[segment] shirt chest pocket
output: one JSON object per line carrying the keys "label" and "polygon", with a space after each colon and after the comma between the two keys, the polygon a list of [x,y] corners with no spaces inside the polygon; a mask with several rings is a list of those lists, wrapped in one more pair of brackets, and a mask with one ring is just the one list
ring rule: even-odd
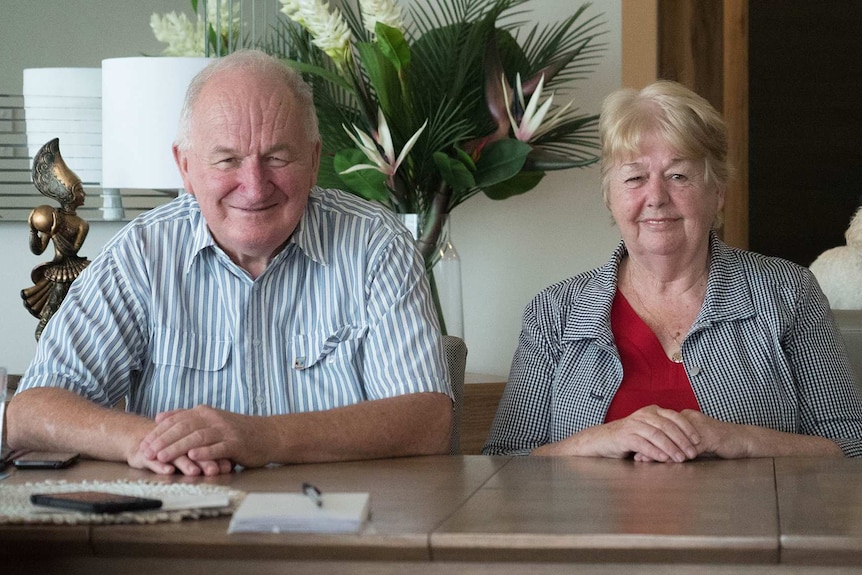
{"label": "shirt chest pocket", "polygon": [[223,369],[227,363],[230,354],[231,344],[230,339],[211,337],[205,334],[163,328],[157,329],[153,341],[153,361],[157,366],[187,369],[199,371],[217,371]]}
{"label": "shirt chest pocket", "polygon": [[303,371],[335,364],[352,364],[355,360],[366,330],[355,326],[341,326],[332,330],[319,332],[312,334],[294,336],[291,341],[291,366],[294,370]]}

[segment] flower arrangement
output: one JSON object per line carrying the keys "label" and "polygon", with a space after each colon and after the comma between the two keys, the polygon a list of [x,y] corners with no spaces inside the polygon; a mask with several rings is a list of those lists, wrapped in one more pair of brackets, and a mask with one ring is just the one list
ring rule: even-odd
{"label": "flower arrangement", "polygon": [[597,115],[580,114],[572,101],[560,106],[554,104],[555,94],[547,92],[584,77],[597,63],[604,46],[598,43],[602,25],[597,16],[587,17],[588,3],[551,26],[532,26],[520,41],[518,18],[527,13],[521,8],[530,0],[412,0],[408,19],[397,0],[363,0],[342,2],[343,14],[321,0],[279,0],[289,21],[280,25],[277,51],[305,74],[314,89],[324,150],[319,177],[320,185],[341,188],[386,205],[397,212],[419,214],[419,245],[429,271],[433,265],[445,215],[479,192],[497,201],[534,189],[548,171],[587,166],[597,161]]}

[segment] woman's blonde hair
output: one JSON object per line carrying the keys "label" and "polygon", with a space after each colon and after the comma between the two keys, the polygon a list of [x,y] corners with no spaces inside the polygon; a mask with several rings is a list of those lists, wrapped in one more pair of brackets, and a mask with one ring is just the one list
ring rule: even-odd
{"label": "woman's blonde hair", "polygon": [[727,130],[724,120],[708,101],[682,85],[671,81],[658,81],[638,91],[633,89],[621,89],[610,94],[603,102],[599,125],[601,148],[601,181],[603,197],[607,205],[611,168],[618,163],[634,157],[639,153],[643,138],[654,133],[684,159],[703,163],[705,185],[725,189],[732,172],[727,159]]}

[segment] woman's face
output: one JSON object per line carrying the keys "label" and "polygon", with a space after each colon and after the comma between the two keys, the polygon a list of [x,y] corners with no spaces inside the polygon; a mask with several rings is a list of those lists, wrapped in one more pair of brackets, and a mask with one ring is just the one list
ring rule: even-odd
{"label": "woman's face", "polygon": [[654,135],[647,135],[642,141],[639,154],[618,163],[611,168],[607,198],[608,206],[630,253],[634,255],[682,255],[704,249],[708,244],[709,231],[724,203],[724,190],[713,185],[707,186],[704,181],[704,164],[683,159],[672,149]]}

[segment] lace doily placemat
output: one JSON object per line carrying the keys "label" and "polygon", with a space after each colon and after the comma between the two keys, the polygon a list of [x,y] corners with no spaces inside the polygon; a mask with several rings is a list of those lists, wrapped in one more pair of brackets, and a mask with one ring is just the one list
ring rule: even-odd
{"label": "lace doily placemat", "polygon": [[[81,482],[46,481],[15,485],[0,485],[0,524],[103,524],[177,522],[187,519],[197,519],[232,514],[245,496],[244,492],[222,486],[175,483],[170,484],[144,481],[87,481]],[[75,491],[104,491],[119,494],[163,499],[209,495],[226,495],[230,503],[226,507],[139,511],[110,514],[100,514],[59,510],[48,512],[34,506],[30,501],[30,495],[36,493],[61,493]]]}

